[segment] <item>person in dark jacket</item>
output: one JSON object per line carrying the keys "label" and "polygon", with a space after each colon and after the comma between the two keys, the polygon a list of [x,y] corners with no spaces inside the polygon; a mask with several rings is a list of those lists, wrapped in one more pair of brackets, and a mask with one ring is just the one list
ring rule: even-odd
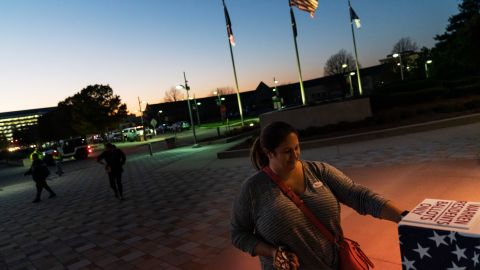
{"label": "person in dark jacket", "polygon": [[46,181],[47,176],[49,175],[49,171],[46,165],[39,157],[38,153],[34,153],[30,156],[32,157],[32,163],[31,168],[23,175],[32,175],[33,180],[36,184],[37,194],[36,192],[36,197],[32,203],[37,203],[41,201],[41,194],[43,189],[46,189],[50,194],[49,198],[52,198],[56,196],[55,192],[49,187]]}
{"label": "person in dark jacket", "polygon": [[[106,165],[105,168],[108,174],[110,185],[114,192],[116,198],[123,200],[124,199],[123,194],[123,188],[122,184],[121,177],[123,170],[123,166],[126,161],[126,157],[123,151],[119,149],[114,145],[108,142],[105,146],[105,151],[100,154],[97,158],[97,162]],[[105,160],[106,164],[102,161]]]}

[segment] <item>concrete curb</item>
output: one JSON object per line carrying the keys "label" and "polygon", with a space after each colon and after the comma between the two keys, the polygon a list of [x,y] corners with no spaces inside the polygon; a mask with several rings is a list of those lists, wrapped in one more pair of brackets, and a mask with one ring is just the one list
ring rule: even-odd
{"label": "concrete curb", "polygon": [[229,143],[239,139],[245,138],[253,135],[257,132],[260,132],[256,129],[241,134],[229,137],[222,138],[210,141],[206,141],[205,144],[210,144],[225,143]]}
{"label": "concrete curb", "polygon": [[[365,141],[370,140],[401,135],[449,127],[470,124],[480,122],[480,113],[462,116],[439,120],[391,128],[366,132],[355,134],[321,139],[317,140],[305,141],[301,143],[301,149],[308,149],[341,144],[345,144],[353,142]],[[242,157],[248,157],[250,150],[248,149],[240,149],[238,150],[229,150],[217,153],[217,158],[222,159]]]}

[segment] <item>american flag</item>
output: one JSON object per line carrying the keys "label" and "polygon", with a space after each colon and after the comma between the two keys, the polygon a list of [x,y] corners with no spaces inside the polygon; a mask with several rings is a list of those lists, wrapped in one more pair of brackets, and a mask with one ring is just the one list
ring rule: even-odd
{"label": "american flag", "polygon": [[318,0],[290,0],[290,6],[296,6],[298,9],[309,12],[312,18],[314,17],[314,13],[318,6]]}
{"label": "american flag", "polygon": [[228,11],[226,7],[225,2],[223,2],[224,8],[225,18],[226,22],[227,34],[229,41],[232,46],[235,46],[235,42],[230,19]]}
{"label": "american flag", "polygon": [[360,20],[358,16],[355,12],[351,6],[349,8],[350,12],[350,16],[352,24],[353,23],[355,23],[356,28],[360,28],[361,26]]}
{"label": "american flag", "polygon": [[471,270],[480,269],[480,235],[467,234],[451,231],[439,230],[399,225],[399,234],[402,264],[402,270]]}

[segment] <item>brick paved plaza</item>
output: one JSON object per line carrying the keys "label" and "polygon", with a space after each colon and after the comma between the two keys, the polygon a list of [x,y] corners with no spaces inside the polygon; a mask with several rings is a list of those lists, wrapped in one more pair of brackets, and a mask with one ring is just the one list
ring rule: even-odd
{"label": "brick paved plaza", "polygon": [[[216,152],[229,148],[231,144],[216,144],[197,148],[185,147],[157,152],[152,156],[141,152],[127,156],[123,183],[127,200],[120,202],[114,197],[102,166],[93,160],[65,162],[66,175],[52,178],[48,183],[59,196],[50,200],[44,193],[42,203],[32,204],[35,188],[30,178],[23,176],[23,168],[0,169],[0,269],[250,269],[259,269],[257,260],[232,248],[229,237],[229,220],[231,203],[242,181],[253,172],[247,157],[222,160],[216,159]],[[476,162],[480,144],[480,123],[432,131],[335,146],[304,150],[302,158],[322,160],[340,168],[355,180],[394,200],[404,207],[412,207],[425,197],[478,201],[480,197],[480,164]],[[343,208],[342,221],[346,234],[359,241],[380,269],[402,269],[395,224],[357,215],[349,209]]]}

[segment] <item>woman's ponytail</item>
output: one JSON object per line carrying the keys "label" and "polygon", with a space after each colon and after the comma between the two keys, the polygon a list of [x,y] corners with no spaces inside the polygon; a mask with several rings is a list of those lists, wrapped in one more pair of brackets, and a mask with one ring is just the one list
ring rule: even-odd
{"label": "woman's ponytail", "polygon": [[254,142],[251,148],[250,155],[250,159],[253,166],[258,170],[260,170],[264,167],[268,165],[269,161],[267,156],[262,148],[260,141],[260,137],[257,137]]}

